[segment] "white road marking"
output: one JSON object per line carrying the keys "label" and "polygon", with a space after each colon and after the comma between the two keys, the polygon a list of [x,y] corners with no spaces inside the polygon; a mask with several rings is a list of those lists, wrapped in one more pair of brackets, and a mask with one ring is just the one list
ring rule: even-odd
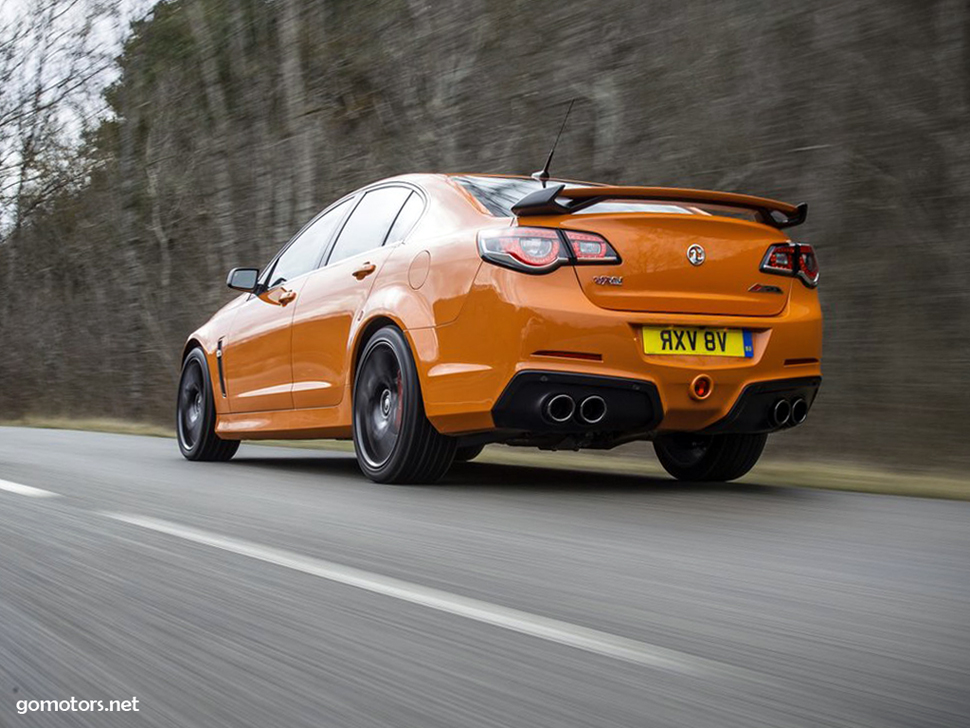
{"label": "white road marking", "polygon": [[25,496],[39,498],[58,497],[57,493],[26,485],[5,480],[0,480],[0,490],[3,490]]}
{"label": "white road marking", "polygon": [[[242,555],[318,577],[536,637],[601,655],[645,666],[694,675],[717,673],[754,677],[748,670],[574,624],[431,588],[332,562],[209,532],[154,518],[121,513],[101,512],[103,516],[186,540]],[[757,676],[757,681],[762,682],[766,676]]]}

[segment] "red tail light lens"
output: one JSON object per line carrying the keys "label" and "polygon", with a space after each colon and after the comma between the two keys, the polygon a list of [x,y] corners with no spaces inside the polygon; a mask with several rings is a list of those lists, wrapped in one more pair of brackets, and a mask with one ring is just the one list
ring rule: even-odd
{"label": "red tail light lens", "polygon": [[478,239],[481,256],[491,262],[525,272],[538,273],[551,271],[569,259],[556,230],[531,227],[513,227],[509,228],[480,231]]}
{"label": "red tail light lens", "polygon": [[566,230],[563,232],[569,244],[576,262],[581,263],[619,263],[619,257],[607,240],[598,234]]}
{"label": "red tail light lens", "polygon": [[799,244],[799,266],[798,275],[805,283],[811,287],[817,287],[819,279],[819,268],[817,259],[812,245],[803,244]]}
{"label": "red tail light lens", "polygon": [[547,273],[564,264],[614,264],[620,261],[619,256],[606,239],[598,234],[537,227],[513,227],[479,231],[478,239],[479,247],[483,259],[502,266],[529,273]]}
{"label": "red tail light lens", "polygon": [[795,243],[785,243],[770,246],[761,264],[760,270],[767,273],[797,277],[801,279],[806,286],[813,288],[818,285],[819,277],[819,269],[817,260],[813,247],[807,244]]}
{"label": "red tail light lens", "polygon": [[796,246],[793,244],[779,244],[770,246],[761,265],[761,271],[769,273],[774,273],[784,275],[794,275],[795,269],[795,260],[797,255]]}

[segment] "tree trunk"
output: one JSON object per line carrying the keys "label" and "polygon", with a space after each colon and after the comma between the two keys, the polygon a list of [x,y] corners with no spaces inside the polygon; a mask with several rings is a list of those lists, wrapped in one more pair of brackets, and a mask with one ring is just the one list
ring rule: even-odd
{"label": "tree trunk", "polygon": [[227,270],[233,262],[233,251],[238,241],[234,222],[231,178],[229,166],[229,123],[228,110],[224,90],[219,79],[216,50],[209,30],[201,0],[193,0],[186,5],[191,31],[200,49],[201,69],[206,99],[213,128],[211,136],[213,174],[215,179],[214,202],[214,215],[218,239],[216,244],[222,269]]}
{"label": "tree trunk", "polygon": [[[306,222],[314,212],[313,176],[314,160],[310,118],[307,113],[306,94],[302,70],[300,28],[301,24],[299,0],[284,0],[281,17],[279,21],[280,53],[282,60],[282,87],[284,98],[285,118],[284,123],[289,143],[290,165],[293,170],[293,217],[290,226],[295,227]],[[324,41],[321,37],[315,37],[316,44]]]}

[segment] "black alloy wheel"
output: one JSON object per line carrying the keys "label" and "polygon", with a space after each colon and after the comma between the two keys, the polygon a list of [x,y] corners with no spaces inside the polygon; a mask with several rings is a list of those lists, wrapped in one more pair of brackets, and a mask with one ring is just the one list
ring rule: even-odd
{"label": "black alloy wheel", "polygon": [[195,347],[187,356],[183,364],[178,391],[176,419],[178,444],[183,456],[192,461],[226,461],[232,458],[240,444],[238,440],[224,440],[215,434],[215,411],[211,385],[206,358],[201,349]]}
{"label": "black alloy wheel", "polygon": [[431,483],[441,479],[455,458],[456,440],[438,433],[425,415],[416,367],[405,337],[397,327],[387,326],[375,333],[365,345],[356,374],[353,395],[353,438],[359,465],[368,478],[380,483]]}
{"label": "black alloy wheel", "polygon": [[654,448],[660,462],[668,473],[679,480],[688,481],[729,481],[739,478],[751,470],[760,458],[767,440],[767,434],[729,434],[707,435],[692,433],[674,433],[658,436],[654,441]]}

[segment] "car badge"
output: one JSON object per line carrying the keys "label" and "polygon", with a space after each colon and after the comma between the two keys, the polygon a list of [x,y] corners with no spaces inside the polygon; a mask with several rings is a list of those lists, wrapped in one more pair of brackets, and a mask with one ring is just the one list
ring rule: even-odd
{"label": "car badge", "polygon": [[623,286],[623,276],[608,276],[602,275],[593,277],[593,281],[596,285]]}
{"label": "car badge", "polygon": [[782,294],[783,290],[777,286],[760,284],[761,283],[754,283],[748,290],[749,292],[760,293]]}
{"label": "car badge", "polygon": [[697,244],[692,244],[687,251],[687,257],[690,263],[694,266],[700,266],[706,261],[706,253],[703,247]]}

